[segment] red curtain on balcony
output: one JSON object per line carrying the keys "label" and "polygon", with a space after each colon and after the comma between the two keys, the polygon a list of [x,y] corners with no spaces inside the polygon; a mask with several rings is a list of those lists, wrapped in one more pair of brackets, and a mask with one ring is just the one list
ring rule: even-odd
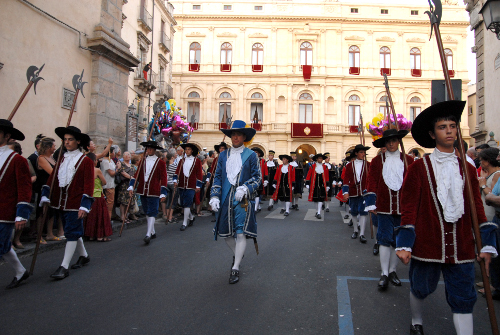
{"label": "red curtain on balcony", "polygon": [[258,123],[251,123],[251,127],[256,130],[259,131],[263,130],[262,129],[262,124]]}
{"label": "red curtain on balcony", "polygon": [[392,75],[391,74],[391,69],[389,68],[382,68],[381,67],[380,72],[382,76],[385,74],[388,76]]}
{"label": "red curtain on balcony", "polygon": [[357,126],[351,126],[353,125],[349,126],[349,132],[352,133],[358,133],[359,131],[359,127]]}
{"label": "red curtain on balcony", "polygon": [[350,67],[349,70],[349,74],[354,75],[359,75],[360,73],[360,68],[358,67]]}
{"label": "red curtain on balcony", "polygon": [[221,72],[231,72],[231,64],[221,64]]}
{"label": "red curtain on balcony", "polygon": [[252,65],[252,71],[255,72],[263,72],[263,65]]}
{"label": "red curtain on balcony", "polygon": [[455,71],[453,70],[448,70],[448,71],[450,78],[453,78],[455,75]]}
{"label": "red curtain on balcony", "polygon": [[194,72],[199,72],[200,68],[200,64],[189,64],[189,71]]}
{"label": "red curtain on balcony", "polygon": [[422,71],[419,69],[412,69],[411,71],[411,75],[414,77],[421,77]]}
{"label": "red curtain on balcony", "polygon": [[225,123],[219,123],[219,129],[228,129],[228,125]]}
{"label": "red curtain on balcony", "polygon": [[198,123],[189,123],[190,127],[192,127],[194,130],[198,130]]}
{"label": "red curtain on balcony", "polygon": [[291,137],[294,138],[322,138],[323,136],[323,125],[321,124],[309,123],[292,123],[291,130]]}
{"label": "red curtain on balcony", "polygon": [[303,76],[304,80],[309,81],[310,81],[312,69],[312,66],[310,65],[302,65]]}

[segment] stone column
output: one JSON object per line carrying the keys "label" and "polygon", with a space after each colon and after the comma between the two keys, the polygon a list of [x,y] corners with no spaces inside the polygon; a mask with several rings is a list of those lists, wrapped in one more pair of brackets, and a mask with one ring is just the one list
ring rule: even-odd
{"label": "stone column", "polygon": [[325,116],[326,112],[325,107],[325,89],[326,85],[325,84],[321,84],[320,103],[320,109],[319,122],[321,123],[325,123]]}
{"label": "stone column", "polygon": [[[270,107],[270,111],[266,111],[266,120],[270,120],[273,122],[277,121],[276,120],[276,99],[277,101],[276,92],[276,84],[272,82],[271,87]],[[266,122],[266,123],[270,124],[272,122]]]}
{"label": "stone column", "polygon": [[293,116],[293,100],[294,102],[293,95],[293,84],[289,83],[288,85],[287,96],[287,102],[288,118],[288,122],[291,123],[295,122],[295,118]]}

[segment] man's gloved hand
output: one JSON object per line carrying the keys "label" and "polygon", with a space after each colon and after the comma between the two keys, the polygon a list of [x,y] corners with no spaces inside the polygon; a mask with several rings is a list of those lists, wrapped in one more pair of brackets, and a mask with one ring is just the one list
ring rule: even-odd
{"label": "man's gloved hand", "polygon": [[309,185],[306,185],[306,188],[309,189]]}
{"label": "man's gloved hand", "polygon": [[209,204],[213,211],[217,212],[219,210],[220,206],[220,200],[218,198],[214,197],[209,201]]}
{"label": "man's gloved hand", "polygon": [[327,192],[330,190],[330,187],[328,187],[326,188]]}
{"label": "man's gloved hand", "polygon": [[275,188],[276,188],[276,184],[273,184],[272,187]]}
{"label": "man's gloved hand", "polygon": [[268,180],[265,180],[263,184],[264,187],[267,187],[268,183]]}
{"label": "man's gloved hand", "polygon": [[47,197],[43,196],[42,197],[40,201],[39,206],[39,207],[43,207],[44,203],[50,203],[50,201]]}
{"label": "man's gloved hand", "polygon": [[239,202],[245,197],[247,189],[245,186],[240,186],[236,189],[235,196],[235,200],[237,200]]}
{"label": "man's gloved hand", "polygon": [[210,178],[206,178],[206,179],[207,184],[210,180]]}

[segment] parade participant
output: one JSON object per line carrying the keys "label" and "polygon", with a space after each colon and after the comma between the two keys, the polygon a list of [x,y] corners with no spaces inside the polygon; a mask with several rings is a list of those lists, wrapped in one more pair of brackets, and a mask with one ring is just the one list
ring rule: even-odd
{"label": "parade participant", "polygon": [[268,171],[266,163],[264,158],[264,153],[260,148],[256,147],[255,147],[250,150],[253,150],[258,155],[259,161],[259,166],[261,173],[261,179],[262,181],[258,188],[257,193],[255,197],[255,212],[257,213],[261,211],[260,200],[260,196],[265,194],[265,187],[267,187],[269,181],[268,180]]}
{"label": "parade participant", "polygon": [[378,227],[377,233],[378,251],[380,255],[380,261],[382,272],[378,287],[383,290],[387,289],[389,282],[396,286],[401,286],[401,282],[396,273],[396,268],[398,261],[395,249],[396,241],[396,232],[401,223],[400,190],[402,186],[405,173],[405,166],[403,159],[407,160],[408,165],[414,162],[413,158],[408,155],[404,156],[402,152],[398,149],[399,141],[409,133],[405,130],[398,131],[395,129],[389,129],[384,132],[382,137],[373,142],[374,147],[378,148],[385,147],[387,150],[374,158],[370,164],[367,185],[367,193],[365,194],[366,210],[376,215]]}
{"label": "parade participant", "polygon": [[311,153],[309,156],[309,161],[306,161],[306,164],[304,164],[304,176],[307,176],[310,168],[311,166],[314,162],[313,160],[312,162],[312,157],[314,157],[313,153],[312,155]]}
{"label": "parade participant", "polygon": [[279,159],[284,163],[278,167],[273,183],[273,187],[275,191],[273,195],[273,201],[276,202],[279,200],[285,203],[285,207],[279,212],[285,216],[288,216],[290,211],[290,206],[293,196],[293,192],[295,185],[295,172],[293,167],[289,163],[292,159],[292,157],[288,155],[279,155]]}
{"label": "parade participant", "polygon": [[[356,159],[356,157],[351,149],[350,151],[346,152],[346,156],[348,154],[344,162],[344,165],[341,170],[341,175],[340,180],[338,184],[340,189],[339,191],[340,197],[338,195],[340,201],[343,203],[345,202],[345,207],[346,215],[344,216],[344,220],[350,219],[349,220],[348,226],[353,226],[353,222],[351,219],[350,208],[349,203],[349,199],[345,200],[343,193],[342,188],[343,183],[347,169],[346,168],[350,163]],[[341,197],[342,201],[340,198]]]}
{"label": "parade participant", "polygon": [[327,200],[324,205],[326,213],[327,212],[329,212],[329,204],[332,200],[332,197],[334,197],[334,186],[336,185],[334,164],[330,164],[330,154],[331,153],[327,152],[324,155],[326,156],[325,163],[324,163],[326,166],[328,170],[330,183],[330,188],[328,192],[327,193]]}
{"label": "parade participant", "polygon": [[298,205],[298,198],[302,199],[303,188],[304,172],[303,163],[298,161],[297,162],[297,157],[296,152],[290,152],[290,156],[292,157],[292,162],[291,160],[290,165],[294,168],[295,174],[295,186],[293,194],[293,199],[291,208],[296,210],[298,211],[299,210]]}
{"label": "parade participant", "polygon": [[327,200],[327,193],[330,189],[329,184],[329,177],[327,167],[323,164],[323,160],[327,157],[319,153],[312,157],[312,160],[314,163],[309,170],[308,174],[306,178],[306,188],[309,189],[309,194],[308,201],[317,203],[317,209],[316,218],[321,219],[321,211],[323,202]]}
{"label": "parade participant", "polygon": [[[93,202],[94,180],[94,162],[83,154],[82,149],[88,146],[90,139],[88,135],[81,132],[79,128],[73,126],[56,128],[55,132],[64,142],[63,156],[58,167],[52,173],[41,191],[42,196],[40,206],[47,202],[53,208],[58,210],[63,223],[65,236],[67,241],[63,260],[61,265],[50,277],[56,279],[65,279],[69,274],[69,264],[76,250],[79,255],[77,262],[70,267],[74,269],[78,269],[89,263],[90,259],[84,246],[83,240],[84,230],[83,221],[89,212]],[[51,193],[50,186],[55,185]]]}
{"label": "parade participant", "polygon": [[424,299],[435,291],[442,272],[445,286],[446,299],[452,311],[455,328],[459,335],[473,335],[473,318],[472,313],[477,297],[474,287],[476,255],[469,198],[464,183],[464,169],[469,173],[480,230],[483,247],[477,259],[484,259],[487,270],[492,256],[497,255],[494,231],[498,228],[495,223],[487,222],[479,190],[479,185],[474,167],[469,164],[464,165],[455,155],[453,145],[458,133],[458,121],[461,117],[466,102],[451,100],[432,105],[417,116],[412,127],[412,136],[419,145],[426,148],[434,148],[433,153],[418,160],[410,166],[403,183],[401,200],[402,214],[401,226],[397,238],[397,254],[404,264],[410,263],[409,275],[410,283],[410,304],[412,316],[411,334],[423,334],[422,317]]}
{"label": "parade participant", "polygon": [[18,231],[24,228],[33,208],[30,204],[32,192],[31,177],[27,160],[9,148],[8,144],[9,140],[23,141],[25,137],[23,133],[14,127],[10,121],[4,119],[0,119],[0,189],[3,190],[0,194],[0,257],[10,264],[15,271],[15,275],[12,281],[6,288],[10,289],[18,287],[22,281],[26,280],[29,276],[28,271],[23,267],[11,245],[11,238],[14,228]]}
{"label": "parade participant", "polygon": [[[274,180],[274,176],[275,176],[278,165],[279,165],[276,159],[274,159],[275,151],[271,150],[269,150],[268,161],[267,159],[266,164],[268,172],[269,180]],[[272,197],[274,193],[274,189],[270,186],[268,185],[266,188],[266,195],[269,199],[269,203],[268,210],[270,211],[273,207],[274,202],[273,201]]]}
{"label": "parade participant", "polygon": [[208,186],[205,192],[210,192],[213,182],[213,177],[215,174],[215,172],[217,165],[218,160],[220,153],[228,149],[226,142],[222,142],[219,144],[214,145],[214,149],[217,154],[217,157],[215,157],[209,170],[207,174],[206,181],[207,184],[208,182]]}
{"label": "parade participant", "polygon": [[211,194],[210,206],[218,213],[214,229],[215,239],[219,236],[223,238],[233,253],[233,264],[231,268],[229,284],[238,283],[240,274],[239,267],[246,248],[246,237],[254,238],[256,244],[257,230],[257,225],[253,203],[253,197],[262,181],[258,157],[254,152],[246,147],[250,145],[257,130],[247,127],[245,121],[235,120],[232,124],[231,129],[220,129],[224,134],[230,137],[233,147],[226,151],[222,152],[219,158]]}
{"label": "parade participant", "polygon": [[344,182],[342,192],[343,190],[344,199],[349,201],[350,210],[354,228],[354,232],[350,238],[355,239],[358,237],[358,213],[359,215],[359,237],[361,243],[366,243],[367,241],[364,235],[367,221],[367,213],[365,209],[364,198],[364,193],[366,192],[367,182],[367,177],[370,164],[365,160],[366,152],[371,147],[366,147],[361,144],[357,144],[353,150],[353,155],[355,158],[345,169],[345,177],[343,178]]}
{"label": "parade participant", "polygon": [[197,157],[198,153],[198,149],[193,143],[180,144],[184,150],[185,156],[179,163],[177,167],[176,173],[173,178],[174,184],[177,188],[179,193],[180,204],[183,209],[184,215],[183,223],[180,229],[181,231],[185,231],[186,227],[194,225],[195,218],[191,212],[191,207],[196,193],[199,192],[202,186],[203,174],[202,165],[200,161]]}
{"label": "parade participant", "polygon": [[159,202],[164,202],[168,193],[167,184],[167,180],[166,163],[156,155],[156,150],[164,149],[153,140],[149,141],[140,143],[141,146],[145,147],[145,154],[143,158],[145,160],[140,168],[136,172],[133,178],[131,178],[128,190],[131,198],[134,194],[134,184],[138,183],[135,194],[140,195],[140,200],[144,211],[146,215],[147,225],[147,232],[144,241],[146,245],[149,245],[151,240],[156,238],[154,224],[159,211]]}

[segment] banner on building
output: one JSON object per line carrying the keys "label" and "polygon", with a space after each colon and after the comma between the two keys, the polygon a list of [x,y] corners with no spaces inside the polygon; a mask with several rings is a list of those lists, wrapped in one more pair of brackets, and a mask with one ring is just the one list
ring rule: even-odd
{"label": "banner on building", "polygon": [[321,124],[309,123],[292,123],[291,133],[291,137],[294,138],[323,138],[323,125]]}

